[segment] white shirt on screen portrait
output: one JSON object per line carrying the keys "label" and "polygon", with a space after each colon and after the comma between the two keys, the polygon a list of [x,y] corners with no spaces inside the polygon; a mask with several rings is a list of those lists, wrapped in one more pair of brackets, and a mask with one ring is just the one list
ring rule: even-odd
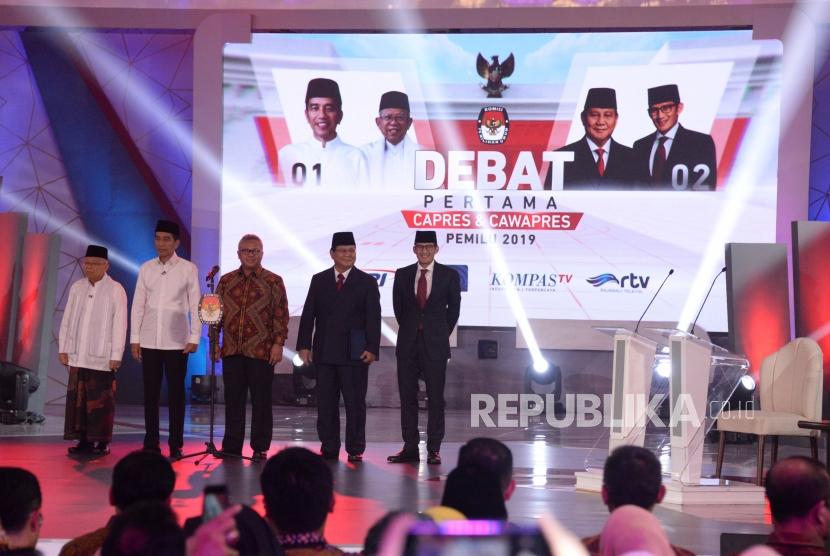
{"label": "white shirt on screen portrait", "polygon": [[200,298],[200,291],[197,268],[195,264],[179,257],[175,254],[164,264],[158,257],[144,263],[139,271],[131,313],[130,344],[139,344],[143,348],[167,350],[183,349],[187,343],[198,344],[201,336],[201,323],[198,317],[198,306]]}
{"label": "white shirt on screen portrait", "polygon": [[[590,150],[593,156],[595,163],[598,163],[599,155],[598,150],[600,147],[586,134],[585,138],[588,144]],[[612,141],[608,140],[602,148],[603,150],[603,163],[605,167],[607,167],[611,149]]]}
{"label": "white shirt on screen portrait", "polygon": [[414,188],[415,162],[415,152],[424,148],[407,136],[397,145],[393,145],[383,138],[365,145],[361,148],[367,159],[369,171],[369,179],[372,187],[402,188],[410,190]]}
{"label": "white shirt on screen portrait", "polygon": [[655,155],[659,145],[659,141],[661,137],[666,137],[666,141],[664,143],[664,147],[667,160],[668,158],[672,144],[679,127],[679,122],[677,122],[669,131],[664,134],[656,131],[655,139],[652,146],[650,158],[650,162],[649,169],[652,174]]}
{"label": "white shirt on screen portrait", "polygon": [[305,142],[293,143],[282,147],[278,153],[278,163],[284,183],[290,186],[311,187],[322,187],[334,189],[348,189],[362,186],[368,183],[368,174],[365,156],[359,149],[344,142],[338,136],[324,144],[312,138]]}

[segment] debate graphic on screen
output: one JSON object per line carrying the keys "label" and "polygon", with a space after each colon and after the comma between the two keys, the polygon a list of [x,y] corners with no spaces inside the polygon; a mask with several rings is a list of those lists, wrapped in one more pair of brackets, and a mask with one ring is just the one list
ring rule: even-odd
{"label": "debate graphic on screen", "polygon": [[[635,320],[670,268],[676,270],[648,316],[655,320],[676,320],[711,243],[775,241],[777,172],[774,161],[763,160],[772,169],[746,183],[737,169],[751,162],[753,140],[777,142],[781,65],[781,42],[752,40],[751,30],[603,33],[254,34],[251,44],[228,44],[224,53],[223,163],[221,237],[223,271],[237,267],[236,241],[247,232],[262,236],[265,247],[264,265],[284,276],[292,315],[300,311],[311,275],[332,264],[327,251],[333,231],[353,230],[358,244],[357,266],[378,277],[384,316],[392,316],[391,294],[394,269],[413,262],[412,241],[417,228],[438,231],[440,261],[466,269],[461,325],[515,326],[517,301],[529,318],[604,320]],[[718,283],[699,322],[710,330],[726,330],[725,288]]]}

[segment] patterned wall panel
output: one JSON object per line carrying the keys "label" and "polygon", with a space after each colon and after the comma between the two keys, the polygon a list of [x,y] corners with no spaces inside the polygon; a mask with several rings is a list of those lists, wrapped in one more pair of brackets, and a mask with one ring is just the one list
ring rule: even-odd
{"label": "patterned wall panel", "polygon": [[823,44],[816,54],[816,68],[814,76],[811,142],[810,183],[808,216],[810,220],[830,221],[830,44]]}
{"label": "patterned wall panel", "polygon": [[115,109],[119,117],[176,209],[179,217],[189,230],[191,217],[191,158],[193,71],[192,33],[78,32],[71,35],[76,45]]}
{"label": "patterned wall panel", "polygon": [[[98,32],[74,32],[71,37],[106,93],[110,101],[183,222],[190,223],[191,161],[188,139],[192,133],[192,99],[193,64],[192,33]],[[55,312],[52,320],[53,346],[46,400],[62,406],[67,372],[57,361],[57,333],[70,284],[82,276],[79,261],[88,242],[87,233],[69,184],[67,174],[17,29],[0,29],[0,176],[4,177],[0,191],[0,211],[19,211],[29,214],[29,231],[40,233],[54,232],[62,236]],[[140,104],[132,92],[139,89],[150,92],[143,97],[153,99],[150,104]],[[170,133],[174,124],[179,127],[179,134]]]}
{"label": "patterned wall panel", "polygon": [[14,30],[0,30],[0,175],[4,176],[0,195],[0,210],[28,213],[29,231],[37,233],[58,233],[62,235],[55,313],[53,317],[53,358],[50,364],[46,400],[61,400],[65,392],[66,370],[57,361],[57,332],[70,284],[82,275],[78,262],[79,257],[83,255],[85,244],[85,229],[81,221],[50,126],[18,33]]}

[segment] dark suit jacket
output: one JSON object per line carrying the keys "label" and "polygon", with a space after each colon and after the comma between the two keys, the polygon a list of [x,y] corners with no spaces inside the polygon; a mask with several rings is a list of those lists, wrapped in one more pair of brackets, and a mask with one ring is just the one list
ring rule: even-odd
{"label": "dark suit jacket", "polygon": [[297,350],[312,349],[313,362],[334,365],[361,365],[360,360],[351,360],[349,352],[350,330],[364,330],[366,337],[366,350],[379,357],[381,315],[379,291],[377,281],[371,276],[354,267],[349,273],[340,292],[336,291],[336,281],[333,267],[316,274],[312,278],[301,316],[297,342]]}
{"label": "dark suit jacket", "polygon": [[423,311],[418,304],[415,292],[416,277],[420,275],[417,263],[396,270],[394,279],[393,294],[394,313],[399,326],[396,350],[396,355],[405,356],[410,354],[416,341],[419,324],[423,324],[424,339],[430,359],[447,359],[450,354],[449,337],[458,320],[460,309],[461,293],[459,275],[455,270],[436,261],[434,265],[431,290]]}
{"label": "dark suit jacket", "polygon": [[[652,183],[650,168],[651,150],[657,135],[657,131],[636,141],[633,146],[639,180],[647,189],[649,185],[660,188],[683,190],[714,190],[717,182],[717,169],[715,145],[711,136],[706,134],[686,129],[682,125],[678,125],[677,132],[671,146],[663,174],[657,183]],[[672,187],[672,174],[676,165],[684,165],[688,171],[688,178],[685,187],[681,182],[676,187]],[[702,163],[706,168],[699,167]]]}
{"label": "dark suit jacket", "polygon": [[611,147],[604,175],[600,176],[597,167],[596,161],[585,136],[578,141],[561,147],[558,151],[569,151],[574,152],[574,161],[564,163],[563,189],[614,189],[631,187],[634,183],[636,176],[632,149],[611,139]]}

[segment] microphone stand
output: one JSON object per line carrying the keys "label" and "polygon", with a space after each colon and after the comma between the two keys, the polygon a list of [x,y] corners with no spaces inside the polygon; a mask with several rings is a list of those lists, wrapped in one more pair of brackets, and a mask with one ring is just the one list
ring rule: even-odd
{"label": "microphone stand", "polygon": [[711,292],[713,288],[715,283],[720,275],[726,272],[727,268],[725,265],[716,275],[713,280],[708,291],[694,320],[692,323],[688,333],[693,336],[697,337],[694,333],[694,329],[699,318]]}
{"label": "microphone stand", "polygon": [[[214,440],[215,422],[215,398],[216,382],[215,363],[214,353],[216,353],[218,346],[218,323],[208,325],[210,372],[210,404],[209,438],[205,445],[205,449],[201,451],[181,456],[180,460],[195,457],[200,457],[193,463],[198,466],[206,457],[211,456],[218,459],[232,458],[239,459],[252,460],[252,458],[240,455],[226,453],[221,451],[216,448]],[[213,271],[207,278],[207,283],[210,293],[214,294],[214,278],[215,274]]]}
{"label": "microphone stand", "polygon": [[645,309],[640,318],[639,318],[635,327],[634,333],[637,334],[640,325],[644,317],[653,303],[656,299],[665,284],[670,276],[674,273],[673,267],[668,273]]}

